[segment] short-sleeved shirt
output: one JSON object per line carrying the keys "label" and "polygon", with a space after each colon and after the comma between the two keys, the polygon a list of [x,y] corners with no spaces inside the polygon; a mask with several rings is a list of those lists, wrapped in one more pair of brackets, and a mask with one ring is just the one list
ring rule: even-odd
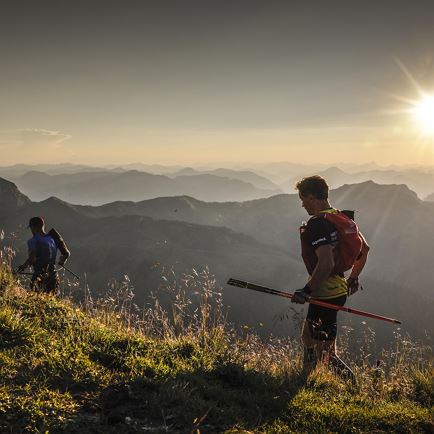
{"label": "short-sleeved shirt", "polygon": [[307,230],[310,242],[313,248],[315,249],[323,245],[337,245],[338,241],[338,234],[336,229],[332,223],[325,219],[320,217],[315,217],[310,219],[307,225]]}
{"label": "short-sleeved shirt", "polygon": [[[320,246],[327,245],[337,246],[339,242],[338,233],[334,225],[327,220],[321,217],[312,217],[307,224],[306,229],[311,245],[315,250]],[[312,297],[320,299],[330,299],[340,297],[347,294],[347,284],[344,276],[332,275],[322,282],[320,288],[312,293]],[[332,208],[321,212],[337,212]]]}
{"label": "short-sleeved shirt", "polygon": [[34,253],[36,257],[36,261],[34,265],[34,269],[44,268],[50,265],[54,265],[56,260],[57,251],[57,247],[54,239],[48,234],[41,235],[37,234],[33,238],[29,239],[27,243],[29,252]]}

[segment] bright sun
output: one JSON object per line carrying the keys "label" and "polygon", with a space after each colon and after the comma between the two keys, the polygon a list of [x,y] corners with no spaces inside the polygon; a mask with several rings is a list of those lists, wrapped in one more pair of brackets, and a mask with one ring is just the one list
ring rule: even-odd
{"label": "bright sun", "polygon": [[421,128],[424,134],[429,135],[434,135],[434,96],[428,95],[424,95],[420,101],[416,103],[412,111],[414,115],[415,119]]}

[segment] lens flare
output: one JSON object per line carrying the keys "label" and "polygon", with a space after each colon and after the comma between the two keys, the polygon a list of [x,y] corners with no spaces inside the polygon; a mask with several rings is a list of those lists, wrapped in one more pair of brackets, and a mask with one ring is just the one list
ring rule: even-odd
{"label": "lens flare", "polygon": [[412,111],[416,121],[419,125],[422,131],[425,135],[429,135],[434,136],[434,96],[430,95],[424,95],[420,101],[416,103]]}

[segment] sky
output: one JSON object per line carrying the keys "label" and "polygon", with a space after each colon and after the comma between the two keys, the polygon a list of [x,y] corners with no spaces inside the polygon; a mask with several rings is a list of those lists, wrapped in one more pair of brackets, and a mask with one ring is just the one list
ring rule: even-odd
{"label": "sky", "polygon": [[217,1],[161,0],[14,1],[4,0],[0,6],[0,164],[71,162],[98,165],[136,162],[185,165],[231,163],[235,165],[277,161],[305,163],[331,163],[335,162],[434,165],[434,135],[421,128],[411,111],[424,94],[434,94],[434,1],[295,1],[221,0]]}

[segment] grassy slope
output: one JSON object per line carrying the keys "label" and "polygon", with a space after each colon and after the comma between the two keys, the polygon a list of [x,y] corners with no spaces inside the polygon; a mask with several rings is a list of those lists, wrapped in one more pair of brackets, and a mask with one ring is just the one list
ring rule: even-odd
{"label": "grassy slope", "polygon": [[115,314],[86,313],[67,301],[48,296],[29,293],[17,287],[5,269],[0,267],[0,432],[66,432],[71,433],[192,432],[292,432],[433,432],[432,409],[434,394],[433,390],[432,367],[429,363],[413,363],[411,358],[395,355],[388,360],[387,373],[364,366],[357,368],[359,383],[356,387],[343,383],[326,371],[317,371],[305,381],[300,374],[299,348],[296,343],[273,342],[265,345],[252,335],[238,337],[221,326],[177,334],[163,333],[160,337],[154,332],[165,330],[154,326],[153,333],[135,333],[121,324]]}

